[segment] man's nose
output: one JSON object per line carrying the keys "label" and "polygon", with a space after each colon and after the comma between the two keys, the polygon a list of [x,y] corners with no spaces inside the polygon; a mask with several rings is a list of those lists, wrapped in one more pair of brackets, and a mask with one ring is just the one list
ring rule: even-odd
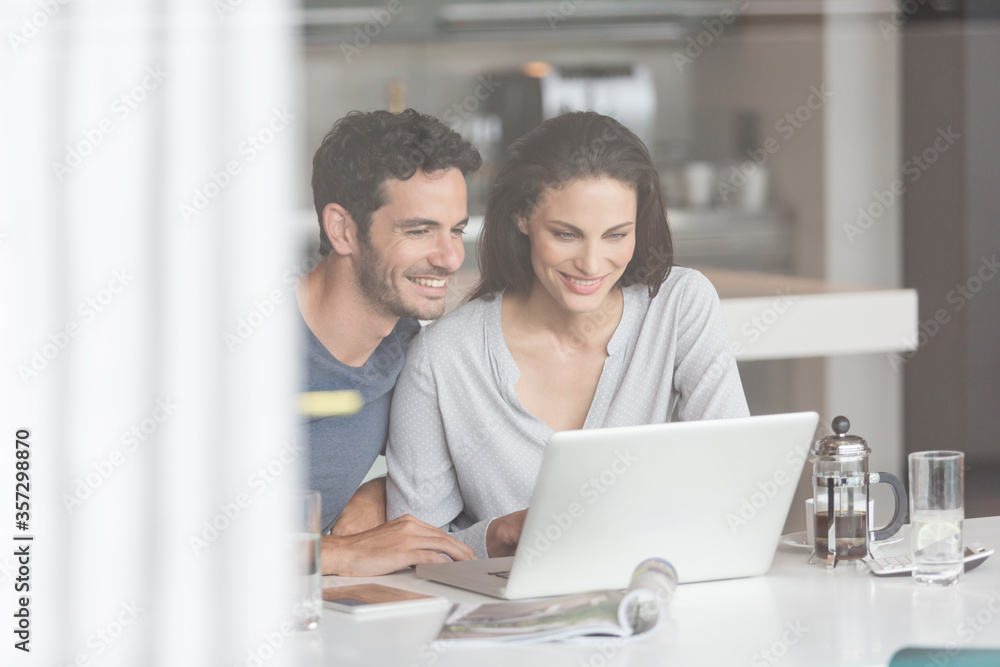
{"label": "man's nose", "polygon": [[440,236],[437,240],[434,254],[430,259],[432,264],[438,267],[446,269],[450,272],[456,272],[464,260],[465,251],[461,236],[457,238],[445,234]]}

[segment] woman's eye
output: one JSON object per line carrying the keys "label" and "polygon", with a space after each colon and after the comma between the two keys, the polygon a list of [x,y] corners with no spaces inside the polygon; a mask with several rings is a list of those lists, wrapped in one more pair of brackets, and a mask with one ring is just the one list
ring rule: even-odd
{"label": "woman's eye", "polygon": [[574,234],[569,232],[556,232],[555,234],[557,238],[566,240],[570,240],[574,238]]}
{"label": "woman's eye", "polygon": [[627,233],[613,233],[608,236],[609,239],[614,240],[619,240],[625,238],[627,235]]}

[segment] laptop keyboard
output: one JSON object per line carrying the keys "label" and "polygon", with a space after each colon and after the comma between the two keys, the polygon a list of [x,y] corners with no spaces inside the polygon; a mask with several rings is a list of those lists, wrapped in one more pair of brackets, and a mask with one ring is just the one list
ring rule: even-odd
{"label": "laptop keyboard", "polygon": [[509,578],[510,571],[500,571],[496,572],[489,572],[488,574],[491,576],[496,576],[505,580]]}

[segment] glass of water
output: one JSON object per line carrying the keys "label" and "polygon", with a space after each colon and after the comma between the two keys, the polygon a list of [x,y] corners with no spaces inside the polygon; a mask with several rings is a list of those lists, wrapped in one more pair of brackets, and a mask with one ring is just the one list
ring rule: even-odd
{"label": "glass of water", "polygon": [[909,459],[911,540],[914,580],[920,584],[947,586],[957,583],[963,571],[964,469],[964,453],[954,451],[928,451],[911,453]]}
{"label": "glass of water", "polygon": [[322,613],[320,552],[321,497],[319,491],[293,491],[290,496],[293,524],[287,537],[289,550],[288,561],[293,569],[289,605],[293,627],[300,630],[310,630],[317,627]]}

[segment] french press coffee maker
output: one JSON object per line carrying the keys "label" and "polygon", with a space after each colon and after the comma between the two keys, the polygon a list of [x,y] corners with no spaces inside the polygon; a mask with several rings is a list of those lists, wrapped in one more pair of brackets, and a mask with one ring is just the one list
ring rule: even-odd
{"label": "french press coffee maker", "polygon": [[[845,416],[837,416],[832,423],[834,434],[818,440],[812,450],[814,502],[813,508],[814,544],[813,556],[825,561],[828,568],[834,568],[839,561],[855,561],[868,555],[870,542],[886,539],[897,533],[905,521],[907,495],[900,478],[885,472],[868,473],[868,459],[871,451],[864,438],[847,434],[851,424]],[[873,518],[869,516],[869,486],[876,483],[888,483],[893,490],[894,500],[893,518],[886,527],[876,530],[871,529]]]}

